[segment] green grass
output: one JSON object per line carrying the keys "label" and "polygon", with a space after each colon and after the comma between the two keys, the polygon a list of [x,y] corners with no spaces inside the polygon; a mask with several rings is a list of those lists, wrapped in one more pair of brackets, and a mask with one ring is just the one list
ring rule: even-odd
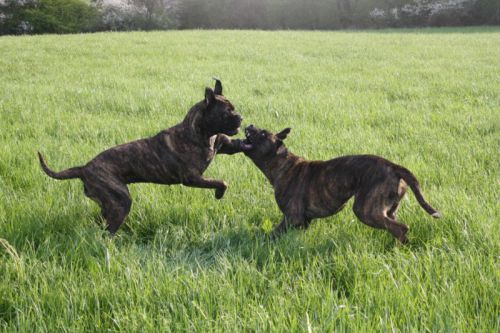
{"label": "green grass", "polygon": [[[161,331],[263,331],[319,332],[336,331],[429,331],[498,332],[500,328],[499,206],[500,96],[500,28],[474,29],[391,30],[372,32],[293,32],[197,31],[22,37],[0,37],[0,238],[5,239],[0,245],[0,329],[6,332]],[[268,242],[264,230],[281,219],[271,188],[261,173],[242,155],[218,156],[205,175],[226,180],[231,185],[223,200],[217,202],[212,191],[182,187],[145,184],[130,186],[134,203],[128,220],[113,240],[99,227],[98,207],[84,196],[81,181],[53,181],[41,172],[35,154],[40,149],[55,170],[84,163],[101,151],[116,144],[151,135],[180,121],[191,105],[201,99],[214,74],[222,79],[226,95],[249,123],[276,131],[290,125],[293,129],[286,143],[294,153],[313,159],[326,159],[345,154],[375,153],[408,167],[418,176],[427,200],[444,214],[442,220],[434,220],[421,209],[411,193],[401,206],[400,219],[410,225],[410,245],[401,247],[388,233],[369,228],[357,221],[349,206],[337,215],[315,221],[308,231],[292,231],[276,242]]]}

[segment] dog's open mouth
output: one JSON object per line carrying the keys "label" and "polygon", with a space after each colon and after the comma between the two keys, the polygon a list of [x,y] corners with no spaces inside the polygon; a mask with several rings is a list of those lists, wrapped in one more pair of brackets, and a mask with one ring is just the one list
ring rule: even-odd
{"label": "dog's open mouth", "polygon": [[249,130],[247,129],[245,129],[245,138],[244,143],[249,144],[251,144],[252,143],[251,138],[251,134]]}
{"label": "dog's open mouth", "polygon": [[246,143],[250,144],[254,142],[255,137],[257,133],[249,127],[248,126],[245,130]]}

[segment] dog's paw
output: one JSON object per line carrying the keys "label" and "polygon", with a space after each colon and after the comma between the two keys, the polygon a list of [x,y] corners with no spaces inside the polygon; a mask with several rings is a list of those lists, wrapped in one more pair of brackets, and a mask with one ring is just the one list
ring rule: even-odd
{"label": "dog's paw", "polygon": [[222,185],[222,186],[216,189],[215,194],[215,198],[219,200],[220,199],[223,197],[228,187],[228,186],[224,181]]}
{"label": "dog's paw", "polygon": [[401,234],[398,238],[401,243],[403,244],[407,244],[409,241],[407,234],[409,230],[409,226],[405,225],[404,224],[401,228]]}
{"label": "dog's paw", "polygon": [[251,150],[254,147],[250,144],[248,143],[245,143],[245,141],[240,141],[240,150],[244,152],[247,151]]}

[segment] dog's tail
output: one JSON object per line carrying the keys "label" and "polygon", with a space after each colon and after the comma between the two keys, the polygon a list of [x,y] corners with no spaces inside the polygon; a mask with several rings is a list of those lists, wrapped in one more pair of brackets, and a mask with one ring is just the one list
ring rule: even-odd
{"label": "dog's tail", "polygon": [[436,218],[440,218],[441,216],[440,212],[433,208],[430,204],[426,202],[420,189],[420,185],[419,185],[418,181],[411,171],[401,166],[397,166],[396,172],[410,187],[414,193],[415,196],[421,207],[433,217]]}
{"label": "dog's tail", "polygon": [[64,170],[60,172],[56,172],[50,169],[47,165],[43,157],[39,151],[38,155],[41,167],[46,174],[52,178],[57,179],[63,180],[64,179],[68,179],[81,178],[82,174],[82,167],[75,167]]}

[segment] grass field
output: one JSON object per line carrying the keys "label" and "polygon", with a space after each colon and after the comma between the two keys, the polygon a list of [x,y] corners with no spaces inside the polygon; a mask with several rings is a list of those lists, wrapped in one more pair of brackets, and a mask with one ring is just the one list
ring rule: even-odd
{"label": "grass field", "polygon": [[[206,331],[318,332],[337,331],[429,331],[498,332],[500,328],[500,162],[500,28],[397,30],[370,32],[293,32],[197,31],[21,37],[0,37],[0,329],[5,332]],[[242,155],[218,156],[205,175],[226,180],[231,185],[223,200],[215,201],[213,191],[183,187],[143,184],[130,186],[134,202],[130,216],[113,240],[99,227],[99,208],[84,196],[81,181],[55,181],[42,174],[35,155],[39,149],[54,170],[82,164],[107,147],[153,134],[180,121],[191,105],[203,98],[204,86],[212,86],[213,75],[221,77],[226,95],[249,123],[276,131],[290,125],[293,129],[286,143],[293,152],[311,159],[326,159],[345,154],[368,153],[381,155],[409,168],[418,176],[427,200],[444,214],[442,219],[434,220],[421,209],[411,192],[401,206],[400,219],[410,225],[410,244],[402,247],[387,233],[360,224],[349,207],[333,217],[316,220],[308,231],[292,231],[276,242],[267,241],[266,231],[281,219],[271,188],[261,173]]]}

